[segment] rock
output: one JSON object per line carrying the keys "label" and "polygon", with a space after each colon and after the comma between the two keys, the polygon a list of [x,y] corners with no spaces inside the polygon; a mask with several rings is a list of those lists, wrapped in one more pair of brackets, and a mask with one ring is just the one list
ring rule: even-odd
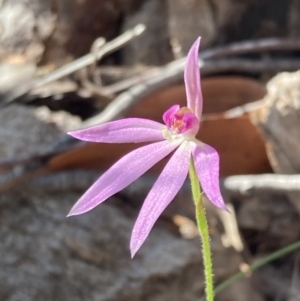
{"label": "rock", "polygon": [[253,121],[259,126],[268,142],[267,147],[272,166],[276,172],[289,174],[298,173],[300,170],[300,130],[299,126],[300,102],[300,71],[293,73],[282,73],[276,76],[268,83],[267,87],[268,93],[264,99],[265,105],[258,112],[253,114]]}
{"label": "rock", "polygon": [[253,300],[258,301],[262,301],[266,300],[263,296],[263,294],[257,291],[251,280],[251,279],[245,277],[232,284],[231,286],[224,290],[220,296],[218,295],[215,297],[216,301],[229,301],[227,300],[236,301],[251,301]]}
{"label": "rock", "polygon": [[283,195],[269,195],[262,195],[248,199],[247,201],[242,202],[237,214],[238,223],[244,235],[245,239],[248,243],[250,249],[254,247],[256,252],[263,253],[274,251],[286,246],[298,240],[300,236],[300,223],[299,218],[293,207],[288,201],[287,197]]}
{"label": "rock", "polygon": [[21,86],[28,84],[32,81],[35,76],[36,70],[35,64],[31,63],[18,64],[14,63],[4,62],[0,64],[0,99],[3,98],[3,94],[8,93],[12,93]]}
{"label": "rock", "polygon": [[[268,93],[264,99],[265,104],[259,111],[252,113],[252,120],[261,130],[265,138],[268,156],[273,168],[277,173],[290,174],[296,174],[300,172],[300,130],[299,126],[300,118],[300,71],[293,73],[282,73],[274,77],[267,85]],[[299,203],[300,194],[296,192],[287,194],[300,215],[300,201]]]}
{"label": "rock", "polygon": [[297,273],[299,266],[299,251],[293,252],[295,253],[287,255],[273,263],[268,265],[264,266],[256,271],[253,276],[253,282],[258,292],[268,297],[269,300],[275,299],[281,296],[282,300],[286,300],[295,301],[299,300],[299,284],[298,280]]}
{"label": "rock", "polygon": [[[185,240],[164,221],[159,221],[146,242],[133,260],[130,259],[129,246],[130,234],[137,212],[131,205],[115,197],[87,214],[66,219],[66,215],[80,195],[72,192],[50,195],[27,195],[24,191],[20,194],[0,195],[1,226],[0,231],[1,240],[0,249],[1,254],[0,269],[0,299],[29,301],[42,300],[72,301],[81,300],[99,301],[110,300],[153,300],[157,301],[180,300],[198,300],[204,287],[198,236],[192,240]],[[214,237],[212,241],[215,258],[215,270],[216,278],[225,277],[235,269],[241,260],[231,249],[224,249]]]}
{"label": "rock", "polygon": [[48,124],[40,120],[36,117],[34,109],[19,105],[13,105],[0,110],[0,128],[3,129],[0,133],[0,162],[5,162],[23,160],[35,155],[41,155],[50,151],[56,142],[65,135],[52,124]]}
{"label": "rock", "polygon": [[57,128],[61,129],[63,132],[67,132],[72,130],[75,128],[79,128],[82,122],[82,120],[77,116],[71,115],[70,113],[61,110],[56,112],[51,111],[48,107],[44,106],[39,106],[41,107],[36,108],[34,113],[36,117],[40,120],[45,122],[46,123],[55,124]]}
{"label": "rock", "polygon": [[37,0],[30,0],[21,1],[9,0],[1,3],[0,14],[0,54],[2,59],[12,55],[21,54],[25,56],[26,61],[33,62],[39,61],[44,50],[44,42],[50,35],[54,27],[55,19],[51,9],[52,1],[48,0],[41,1]]}

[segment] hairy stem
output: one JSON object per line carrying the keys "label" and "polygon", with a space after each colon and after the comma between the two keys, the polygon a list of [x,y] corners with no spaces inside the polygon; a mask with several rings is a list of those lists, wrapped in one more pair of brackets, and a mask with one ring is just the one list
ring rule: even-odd
{"label": "hairy stem", "polygon": [[200,186],[199,179],[195,170],[193,159],[191,159],[190,167],[189,170],[189,174],[191,182],[192,194],[195,205],[196,213],[196,219],[198,228],[200,233],[202,245],[202,252],[204,268],[205,283],[205,287],[206,301],[213,301],[214,297],[213,277],[212,260],[211,253],[209,232],[208,225],[206,217],[205,209],[203,205]]}

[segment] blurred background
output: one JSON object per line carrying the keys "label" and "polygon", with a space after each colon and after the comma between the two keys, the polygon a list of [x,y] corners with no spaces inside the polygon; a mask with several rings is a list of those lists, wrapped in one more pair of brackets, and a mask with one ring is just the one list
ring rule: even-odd
{"label": "blurred background", "polygon": [[[196,301],[203,295],[204,283],[200,244],[194,219],[194,210],[188,181],[158,221],[145,244],[134,259],[130,260],[129,241],[132,227],[144,199],[167,160],[162,161],[129,187],[89,213],[66,219],[67,213],[83,192],[110,166],[137,145],[110,145],[80,142],[68,136],[65,132],[125,117],[134,116],[161,121],[162,114],[173,104],[186,105],[183,81],[184,57],[197,37],[202,36],[199,58],[204,105],[204,113],[198,138],[216,148],[221,158],[220,183],[223,195],[232,214],[221,212],[206,202],[209,220],[214,263],[215,283],[219,284],[233,275],[275,251],[299,241],[300,235],[300,93],[300,2],[295,0],[14,0],[0,0],[0,301],[80,301],[146,300],[153,301]],[[216,296],[216,301],[293,301],[300,300],[300,251],[295,251],[267,264],[232,284]]]}

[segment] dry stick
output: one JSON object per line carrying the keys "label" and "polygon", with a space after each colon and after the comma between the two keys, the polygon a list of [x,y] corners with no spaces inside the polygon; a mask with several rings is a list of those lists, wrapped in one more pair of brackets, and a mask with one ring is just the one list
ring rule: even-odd
{"label": "dry stick", "polygon": [[161,67],[155,67],[157,68],[152,68],[149,70],[143,72],[143,73],[135,75],[131,77],[127,78],[124,79],[107,86],[101,88],[103,92],[103,93],[110,94],[115,94],[119,92],[123,91],[133,86],[141,83],[146,81],[151,78],[161,73]]}
{"label": "dry stick", "polygon": [[[52,72],[41,79],[37,80],[32,89],[37,88],[71,74],[95,62],[95,60],[99,60],[104,56],[120,48],[145,31],[145,25],[140,24],[135,27],[127,31],[115,39],[109,42],[103,46],[96,55],[94,53],[90,53]],[[204,51],[201,55],[202,60],[227,56],[236,55],[247,53],[281,50],[294,50],[300,48],[300,40],[291,39],[287,39],[269,38],[271,39],[266,39],[254,41],[247,41],[238,43],[234,43],[230,45]],[[183,71],[185,59],[179,59],[167,65],[176,69],[179,68],[178,72]],[[146,80],[151,78],[159,74],[160,68],[156,70],[151,70],[144,75],[138,76],[143,78]],[[105,94],[112,94],[121,90],[110,91],[114,88],[105,87],[102,92]],[[129,81],[126,86],[123,85],[122,89],[128,88],[134,83],[138,83],[138,79]]]}
{"label": "dry stick", "polygon": [[247,41],[236,43],[231,44],[227,46],[218,47],[214,49],[207,50],[202,52],[201,59],[219,58],[221,57],[244,54],[261,52],[278,51],[287,51],[300,49],[300,39],[292,39],[270,38],[266,39]]}
{"label": "dry stick", "polygon": [[[273,38],[255,41],[247,41],[213,49],[202,52],[201,57],[200,64],[202,75],[228,71],[241,71],[250,73],[254,73],[264,71],[269,71],[296,70],[300,68],[300,61],[289,61],[285,60],[267,61],[269,60],[261,61],[243,60],[239,59],[233,60],[226,60],[210,62],[204,62],[204,60],[226,56],[248,53],[281,50],[294,50],[300,48],[300,40],[290,39],[281,39]],[[141,84],[138,78],[134,81],[140,83],[135,86],[120,95],[112,102],[101,113],[94,117],[87,120],[82,126],[83,128],[89,126],[110,121],[117,118],[138,102],[155,91],[178,81],[182,78],[185,62],[185,58],[181,58],[159,69],[149,71],[149,79],[145,75]],[[104,88],[105,93],[112,93],[108,86]],[[118,83],[124,90],[124,84]],[[128,84],[132,84],[132,78],[131,81],[127,80]],[[113,93],[117,92],[114,85]]]}
{"label": "dry stick", "polygon": [[[225,72],[231,71],[249,73],[258,73],[264,71],[273,71],[273,72],[285,70],[286,71],[291,71],[296,70],[299,66],[299,60],[288,60],[284,59],[268,60],[261,60],[239,59],[220,59],[212,61],[208,60],[200,61],[200,65],[202,62],[201,73],[204,75],[208,75]],[[156,68],[142,74],[136,75],[130,78],[120,81],[108,86],[101,88],[102,92],[106,94],[114,94],[127,89],[134,85],[140,84],[145,82],[155,76],[160,76],[164,69],[160,68]],[[180,79],[180,75],[178,73],[178,80]]]}
{"label": "dry stick", "polygon": [[[229,56],[253,53],[272,51],[284,51],[300,49],[300,40],[292,39],[268,38],[270,39],[265,39],[253,41],[247,41],[241,42],[206,50],[202,52],[200,56],[202,60],[212,59],[224,57]],[[136,76],[103,88],[104,93],[116,93],[126,89],[133,85],[141,82],[141,76],[143,81],[151,78],[157,74],[160,70],[152,70],[142,75]],[[182,58],[174,62],[178,62],[180,65]]]}
{"label": "dry stick", "polygon": [[[155,70],[156,76],[144,82],[134,86],[117,97],[99,114],[87,120],[82,124],[82,128],[108,122],[121,116],[137,103],[154,92],[171,84],[177,83],[183,76],[183,70],[185,63],[185,59],[180,59],[169,64],[161,68],[159,73]],[[270,61],[238,59],[231,59],[227,60],[223,60],[209,61],[200,61],[201,74],[205,75],[223,72],[234,71],[241,71],[251,73],[255,73],[263,71],[270,71],[295,70],[300,69],[300,60],[274,60]]]}
{"label": "dry stick", "polygon": [[283,70],[286,71],[292,71],[300,69],[300,59],[272,59],[262,60],[240,59],[224,59],[222,60],[208,61],[204,63],[203,68],[202,74],[204,75],[224,72],[235,71],[249,73],[272,72],[278,72]]}
{"label": "dry stick", "polygon": [[[144,24],[140,24],[125,32],[115,39],[105,44],[103,43],[104,46],[100,48],[98,54],[90,53],[58,69],[45,76],[44,78],[38,80],[34,83],[33,88],[36,88],[71,74],[95,62],[95,60],[100,60],[103,56],[115,51],[123,46],[133,39],[141,34],[146,30]],[[294,50],[300,48],[300,40],[271,38],[272,39],[266,39],[254,41],[247,41],[239,43],[234,43],[230,45],[204,51],[201,56],[201,59],[208,59],[253,52],[258,52],[280,50]],[[186,59],[180,59],[169,64],[170,66],[177,65],[183,69],[182,62]]]}
{"label": "dry stick", "polygon": [[[13,91],[3,96],[2,104],[6,104],[27,93],[33,90],[51,82],[62,78],[95,62],[95,59],[100,59],[105,55],[110,53],[120,48],[134,38],[140,35],[145,29],[145,25],[140,24],[135,27],[127,31],[115,39],[109,42],[102,47],[97,55],[90,53],[50,73],[44,77],[31,82],[30,84],[22,85]],[[202,59],[206,59],[217,58],[225,56],[236,55],[245,53],[281,50],[294,50],[300,48],[300,41],[293,39],[284,39],[273,38],[269,39],[266,39],[254,41],[247,41],[204,51],[201,56]],[[182,64],[182,58],[170,64],[178,64],[179,69],[177,72],[182,72],[184,67]],[[158,73],[149,71],[149,75],[145,76],[146,79],[150,79]],[[104,90],[105,93],[110,94],[111,91]]]}
{"label": "dry stick", "polygon": [[[227,202],[227,208],[230,210],[231,214],[228,214],[228,212],[221,210],[217,210],[217,213],[221,220],[224,227],[225,232],[226,236],[226,242],[228,246],[232,246],[238,253],[243,252],[245,248],[242,237],[240,234],[234,206],[229,202]],[[249,257],[248,253],[246,257]],[[223,243],[224,245],[224,240]]]}
{"label": "dry stick", "polygon": [[[38,79],[33,85],[32,89],[37,88],[71,74],[89,65],[93,64],[96,60],[100,60],[102,57],[119,49],[133,39],[141,34],[146,30],[144,24],[140,24],[125,32],[113,40],[105,44],[103,40],[103,47],[100,48],[98,54],[90,53],[58,69],[52,72],[41,79]],[[271,38],[272,39],[266,39],[254,41],[247,41],[239,43],[234,43],[230,45],[204,51],[201,56],[201,59],[208,59],[240,54],[247,53],[268,51],[281,50],[294,50],[300,48],[300,40]],[[184,59],[180,59],[173,62],[169,65],[175,65],[179,64],[178,68]]]}
{"label": "dry stick", "polygon": [[[127,31],[115,39],[109,42],[102,47],[97,55],[90,53],[50,73],[42,78],[25,85],[22,85],[13,91],[3,96],[2,104],[6,104],[22,96],[35,89],[54,81],[58,80],[95,62],[95,59],[100,59],[104,56],[120,48],[134,38],[144,32],[146,26],[140,24],[135,27]],[[254,41],[247,41],[239,43],[234,43],[230,45],[204,51],[201,56],[202,60],[240,54],[258,52],[281,50],[294,50],[300,48],[300,40],[291,39],[287,39],[269,38],[271,39],[266,39]],[[178,64],[179,69],[176,72],[183,72],[184,65],[182,65],[182,58],[170,64]],[[155,71],[149,73],[149,78],[156,75]]]}
{"label": "dry stick", "polygon": [[[111,121],[120,117],[123,115],[132,107],[137,103],[158,90],[176,83],[182,79],[185,59],[180,59],[160,68],[160,70],[155,70],[151,71],[151,78],[134,86],[128,90],[122,93],[111,102],[106,107],[103,111],[95,116],[88,119],[82,123],[81,128],[85,128],[91,126]],[[240,71],[250,73],[256,73],[264,71],[271,71],[275,72],[282,71],[292,71],[300,69],[300,60],[261,60],[231,59],[227,60],[208,61],[204,62],[200,60],[200,66],[202,75],[208,75],[228,71]],[[265,103],[262,101],[258,101],[252,104],[248,104],[225,112],[226,117],[236,117],[257,109]],[[63,140],[63,144],[68,144],[74,139],[67,137]],[[109,93],[113,91],[111,91],[104,87],[102,92]],[[56,148],[60,149],[60,144],[58,144]]]}
{"label": "dry stick", "polygon": [[145,25],[140,24],[131,29],[125,32],[113,40],[103,45],[99,50],[98,54],[90,53],[80,58],[75,61],[64,66],[50,73],[50,74],[39,80],[34,84],[34,88],[36,88],[71,74],[79,70],[92,64],[97,60],[100,60],[102,57],[111,53],[122,47],[130,41],[141,34],[145,31]]}
{"label": "dry stick", "polygon": [[160,69],[160,73],[144,82],[140,84],[134,86],[127,91],[123,93],[117,97],[98,115],[87,120],[82,124],[82,127],[85,127],[106,122],[110,121],[115,119],[128,110],[135,104],[141,100],[155,91],[168,85],[172,84],[182,77],[182,72],[185,63],[185,59],[181,59],[168,64]]}
{"label": "dry stick", "polygon": [[103,39],[103,46],[99,50],[98,54],[90,53],[74,61],[55,70],[42,78],[36,80],[32,83],[16,90],[16,92],[8,95],[3,102],[6,103],[10,102],[23,95],[35,89],[45,85],[51,82],[58,80],[92,64],[96,60],[100,60],[102,57],[119,49],[133,39],[137,37],[145,31],[145,27],[142,23],[133,28],[128,30],[113,40],[105,44]]}
{"label": "dry stick", "polygon": [[268,193],[275,193],[300,192],[300,175],[290,175],[268,174],[261,175],[247,175],[231,176],[224,179],[221,183],[222,190],[232,196],[250,196],[261,192]]}

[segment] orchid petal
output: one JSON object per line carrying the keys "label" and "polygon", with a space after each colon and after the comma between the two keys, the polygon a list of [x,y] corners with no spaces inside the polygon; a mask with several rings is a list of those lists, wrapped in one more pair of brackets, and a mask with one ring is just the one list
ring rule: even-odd
{"label": "orchid petal", "polygon": [[93,142],[116,143],[129,143],[133,142],[137,143],[142,142],[159,141],[164,139],[162,132],[164,125],[155,121],[139,118],[126,118],[128,119],[123,119],[106,123],[81,130],[71,132],[67,133],[76,138],[81,140]]}
{"label": "orchid petal", "polygon": [[201,186],[206,195],[211,202],[216,206],[220,208],[228,211],[220,191],[219,180],[219,156],[216,150],[212,147],[206,144],[202,143],[202,145],[195,148],[193,152],[193,155],[195,166],[196,171],[200,181]]}
{"label": "orchid petal", "polygon": [[85,193],[77,202],[73,207],[68,215],[69,216],[82,214],[92,209],[133,182],[159,161],[170,153],[178,146],[179,142],[163,141],[144,146],[137,149],[124,156],[117,162],[98,179]]}
{"label": "orchid petal", "polygon": [[202,113],[202,108],[203,102],[200,81],[200,77],[198,53],[199,49],[200,41],[200,36],[194,43],[191,48],[188,54],[184,72],[184,76],[187,98],[187,105],[190,110],[194,113],[199,120],[200,120]]}
{"label": "orchid petal", "polygon": [[200,123],[199,121],[193,113],[185,113],[182,119],[184,123],[185,125],[186,123],[186,128],[184,132],[184,133],[186,136],[189,135],[192,137],[196,137],[195,136],[198,132],[200,127]]}
{"label": "orchid petal", "polygon": [[183,142],[181,145],[171,158],[155,183],[148,195],[143,205],[133,229],[130,246],[132,258],[145,241],[157,219],[173,199],[182,186],[187,176],[191,154],[190,142]]}
{"label": "orchid petal", "polygon": [[166,125],[170,126],[169,121],[170,123],[170,117],[174,114],[180,109],[180,105],[174,105],[168,109],[163,115],[163,121],[164,121]]}

